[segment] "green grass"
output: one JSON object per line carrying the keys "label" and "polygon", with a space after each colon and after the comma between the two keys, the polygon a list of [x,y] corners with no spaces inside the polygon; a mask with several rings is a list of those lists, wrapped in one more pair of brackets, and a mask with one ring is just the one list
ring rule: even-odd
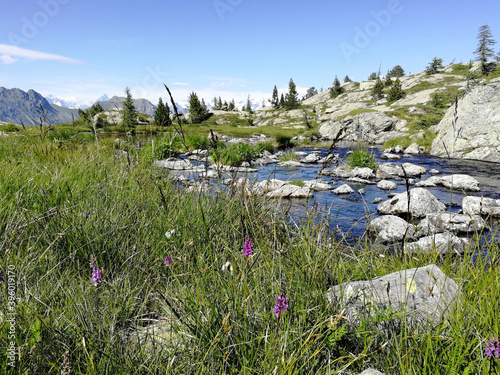
{"label": "green grass", "polygon": [[337,121],[339,121],[346,118],[347,117],[351,116],[355,116],[362,113],[377,112],[377,111],[372,109],[366,108],[360,108],[358,109],[352,110],[352,111],[345,115],[341,116],[337,118]]}
{"label": "green grass", "polygon": [[361,168],[366,167],[370,168],[375,171],[377,167],[375,156],[371,153],[365,148],[354,148],[350,154],[346,157],[345,162],[350,168],[361,167]]}
{"label": "green grass", "polygon": [[[344,369],[356,374],[371,366],[388,374],[489,374],[489,362],[483,355],[488,338],[499,335],[500,272],[497,266],[486,268],[483,261],[473,264],[468,255],[439,258],[433,255],[398,256],[388,250],[372,249],[369,237],[361,237],[356,247],[337,242],[313,215],[305,215],[296,227],[278,206],[262,198],[223,192],[219,194],[188,193],[170,181],[169,174],[154,167],[131,148],[128,157],[116,153],[116,143],[103,139],[97,146],[93,139],[76,143],[71,139],[51,140],[24,130],[0,141],[0,263],[5,282],[0,285],[0,345],[4,351],[13,340],[17,348],[15,365],[11,368],[2,352],[0,372],[7,374],[60,374],[64,355],[67,351],[72,374],[288,374],[335,374]],[[386,334],[370,328],[369,323],[358,327],[347,325],[341,306],[328,304],[324,296],[329,287],[346,281],[365,280],[403,269],[435,263],[462,287],[461,308],[434,329],[417,331],[395,324]],[[8,275],[15,283],[15,337],[9,338],[10,324],[7,320]],[[163,341],[157,343],[144,332],[152,322],[164,322]],[[275,298],[283,292],[289,298],[287,311],[278,319],[274,314]],[[89,262],[93,256],[102,272],[102,284],[93,286]],[[248,236],[254,241],[254,255],[250,258],[243,256],[243,246]],[[499,245],[489,241],[483,246],[491,251],[493,264],[498,264]],[[172,261],[168,267],[162,261],[168,256]]]}

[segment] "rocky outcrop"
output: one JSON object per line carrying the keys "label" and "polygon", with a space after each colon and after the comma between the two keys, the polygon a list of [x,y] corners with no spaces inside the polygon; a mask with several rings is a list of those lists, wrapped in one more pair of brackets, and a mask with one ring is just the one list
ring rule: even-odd
{"label": "rocky outcrop", "polygon": [[406,121],[378,112],[365,112],[353,116],[349,116],[339,121],[330,121],[320,125],[319,132],[323,138],[334,139],[338,136],[339,132],[343,132],[342,140],[351,141],[362,141],[375,143],[379,143],[378,141],[381,137],[382,133],[396,131],[401,129],[406,125]]}
{"label": "rocky outcrop", "polygon": [[414,232],[413,226],[409,224],[403,219],[397,216],[391,215],[385,215],[377,218],[371,221],[368,228],[368,231],[377,235],[378,242],[387,243],[392,243],[400,241],[406,238],[413,236]]}
{"label": "rocky outcrop", "polygon": [[457,105],[449,108],[441,122],[433,129],[439,133],[433,143],[430,153],[433,155],[456,158],[471,159],[500,162],[500,110],[500,82],[477,86],[458,101]]}

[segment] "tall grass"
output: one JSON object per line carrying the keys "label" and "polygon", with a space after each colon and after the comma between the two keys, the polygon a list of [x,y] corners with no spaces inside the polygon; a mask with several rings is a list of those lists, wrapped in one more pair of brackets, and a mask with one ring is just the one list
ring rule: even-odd
{"label": "tall grass", "polygon": [[[1,371],[8,374],[60,374],[65,351],[73,374],[235,374],[334,374],[346,370],[356,374],[371,365],[388,374],[419,374],[488,373],[490,362],[483,355],[487,338],[499,335],[498,245],[487,242],[489,257],[472,262],[470,256],[438,258],[429,254],[395,258],[389,251],[375,251],[366,236],[355,247],[337,243],[310,210],[295,225],[275,206],[259,197],[230,193],[187,193],[169,179],[168,173],[153,168],[151,162],[130,153],[128,157],[115,152],[115,144],[105,143],[42,140],[22,133],[19,137],[3,139],[0,145],[0,264],[4,275],[14,266],[16,291],[15,344],[18,348],[14,368],[2,352]],[[327,304],[324,294],[330,286],[353,280],[368,279],[401,269],[427,265],[436,262],[444,272],[462,285],[461,309],[433,330],[419,332],[397,325],[388,333],[377,332],[368,324],[357,327],[348,325],[339,306]],[[2,283],[0,298],[0,345],[4,351],[10,344],[10,325],[7,321],[7,282]],[[272,308],[281,292],[288,298],[288,307],[278,318]],[[96,286],[92,282],[91,256],[102,271],[102,283]],[[245,256],[243,249],[247,237],[254,241],[253,257]],[[167,255],[172,263],[163,263]]]}

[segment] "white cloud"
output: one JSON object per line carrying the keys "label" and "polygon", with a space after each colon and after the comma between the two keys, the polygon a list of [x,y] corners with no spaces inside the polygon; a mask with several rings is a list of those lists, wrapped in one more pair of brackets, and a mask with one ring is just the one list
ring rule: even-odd
{"label": "white cloud", "polygon": [[181,82],[173,82],[172,85],[181,86],[189,86],[189,83]]}
{"label": "white cloud", "polygon": [[4,44],[0,44],[0,62],[3,64],[10,64],[15,62],[19,59],[16,58],[25,58],[31,60],[47,60],[60,62],[65,63],[77,64],[81,63],[81,61],[63,56],[49,53],[31,50],[12,45]]}

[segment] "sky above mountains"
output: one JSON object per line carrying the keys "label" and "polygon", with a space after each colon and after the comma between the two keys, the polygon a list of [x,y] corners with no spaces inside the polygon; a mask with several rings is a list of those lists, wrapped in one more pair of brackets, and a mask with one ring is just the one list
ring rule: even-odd
{"label": "sky above mountains", "polygon": [[500,2],[496,0],[369,0],[343,1],[321,0],[306,1],[219,0],[115,1],[40,0],[36,1],[19,0],[6,3],[0,15],[0,85],[9,88],[33,89],[44,95],[53,95],[72,102],[81,103],[93,101],[103,94],[124,96],[125,87],[130,87],[134,98],[146,98],[156,104],[160,96],[167,99],[163,83],[170,87],[177,102],[186,102],[190,92],[195,92],[210,103],[215,95],[227,100],[246,101],[248,94],[254,103],[270,98],[275,84],[282,93],[286,91],[291,77],[303,95],[310,86],[327,89],[337,75],[341,81],[347,75],[355,81],[366,80],[370,73],[380,70],[384,74],[395,65],[401,65],[407,74],[422,71],[434,56],[442,58],[444,63],[467,62],[474,57],[479,27],[488,23],[495,39],[500,41]]}

